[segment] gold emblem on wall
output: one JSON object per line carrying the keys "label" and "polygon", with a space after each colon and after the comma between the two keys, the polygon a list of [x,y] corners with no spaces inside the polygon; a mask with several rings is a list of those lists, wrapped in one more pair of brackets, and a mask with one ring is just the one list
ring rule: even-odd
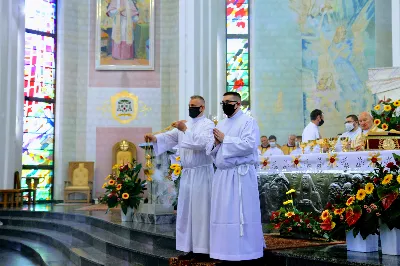
{"label": "gold emblem on wall", "polygon": [[[110,97],[110,100],[105,102],[105,103],[96,109],[100,111],[106,116],[111,113],[113,119],[117,121],[122,124],[127,124],[136,119],[138,114],[141,113],[145,116],[152,110],[151,107],[147,106],[144,102],[140,101],[137,96],[127,91],[122,91]],[[139,109],[139,104],[140,106],[140,112]]]}
{"label": "gold emblem on wall", "polygon": [[127,124],[136,118],[138,110],[138,98],[136,95],[132,94],[127,91],[123,91],[111,97],[111,109],[113,118],[119,122],[123,124]]}

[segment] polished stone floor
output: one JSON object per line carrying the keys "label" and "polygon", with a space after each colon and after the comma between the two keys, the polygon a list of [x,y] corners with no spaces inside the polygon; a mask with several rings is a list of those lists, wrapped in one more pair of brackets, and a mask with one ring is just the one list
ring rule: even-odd
{"label": "polished stone floor", "polygon": [[32,259],[24,256],[21,253],[10,249],[0,248],[0,266],[32,266],[41,265],[37,263]]}

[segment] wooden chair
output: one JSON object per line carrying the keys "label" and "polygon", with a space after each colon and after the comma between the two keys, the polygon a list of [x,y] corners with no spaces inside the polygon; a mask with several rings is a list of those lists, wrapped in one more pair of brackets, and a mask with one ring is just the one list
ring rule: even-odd
{"label": "wooden chair", "polygon": [[[65,183],[64,194],[64,203],[73,202],[83,202],[90,203],[92,199],[93,176],[94,174],[94,162],[70,162],[69,164],[68,179]],[[70,200],[69,195],[75,193],[86,194],[86,200]]]}
{"label": "wooden chair", "polygon": [[24,193],[28,193],[28,199],[27,201],[28,205],[33,204],[35,204],[36,198],[36,187],[31,185],[30,181],[29,183],[28,181],[27,184],[28,188],[21,189],[21,186],[20,175],[18,171],[17,170],[14,174],[14,189],[18,189],[21,190],[20,197],[20,201],[22,205],[23,195]]}

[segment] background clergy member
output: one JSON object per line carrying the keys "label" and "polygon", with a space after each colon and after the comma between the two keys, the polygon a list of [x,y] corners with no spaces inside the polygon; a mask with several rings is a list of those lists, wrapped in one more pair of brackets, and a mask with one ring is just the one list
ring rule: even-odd
{"label": "background clergy member", "polygon": [[264,154],[264,156],[282,155],[284,155],[283,151],[278,147],[276,140],[277,140],[275,136],[274,135],[270,135],[268,140],[269,142],[270,147]]}
{"label": "background clergy member", "polygon": [[383,132],[385,131],[381,129],[376,126],[373,122],[373,118],[371,114],[367,112],[361,112],[358,118],[360,126],[362,132],[356,136],[355,141],[356,150],[363,150],[365,145],[365,137],[370,134],[372,133],[379,132]]}
{"label": "background clergy member", "polygon": [[302,135],[302,140],[303,142],[307,142],[311,140],[315,140],[321,138],[318,127],[323,125],[324,123],[324,116],[321,110],[317,109],[315,109],[310,113],[310,117],[311,121],[304,129]]}
{"label": "background clergy member", "polygon": [[289,135],[287,144],[283,145],[281,148],[281,149],[285,155],[289,155],[292,151],[296,149],[295,142],[296,144],[296,135],[292,134],[290,135]]}
{"label": "background clergy member", "polygon": [[268,150],[270,146],[269,147],[269,142],[267,136],[261,136],[260,141],[261,139],[261,143],[258,147],[258,154],[259,156],[263,156],[264,153]]}
{"label": "background clergy member", "polygon": [[179,190],[176,227],[176,249],[181,251],[190,252],[184,256],[179,259],[190,259],[194,257],[201,259],[208,256],[193,255],[193,253],[209,254],[210,210],[211,190],[210,192],[212,178],[214,171],[212,161],[212,157],[206,154],[206,145],[212,147],[214,140],[213,133],[214,123],[204,116],[205,104],[203,97],[195,95],[191,97],[189,105],[189,115],[192,119],[186,123],[183,121],[178,121],[172,124],[176,128],[171,131],[153,136],[150,134],[145,135],[145,141],[153,141],[154,150],[157,155],[169,150],[178,144],[182,168],[182,172]]}
{"label": "background clergy member", "polygon": [[[346,132],[345,132],[339,136],[340,138],[344,137],[348,137],[349,141],[348,148],[354,148],[356,147],[355,140],[357,136],[361,133],[361,130],[359,126],[358,118],[356,115],[352,114],[346,117],[345,124],[345,128]],[[342,148],[341,141],[338,141],[336,145],[336,150],[341,152]]]}
{"label": "background clergy member", "polygon": [[222,108],[227,118],[221,121],[214,130],[215,144],[208,152],[213,155],[217,169],[213,178],[211,208],[210,257],[222,260],[231,261],[252,260],[262,257],[265,244],[263,237],[258,187],[257,182],[256,166],[258,162],[259,127],[253,118],[243,113],[240,108],[241,102],[240,94],[233,92],[228,92],[223,95]]}

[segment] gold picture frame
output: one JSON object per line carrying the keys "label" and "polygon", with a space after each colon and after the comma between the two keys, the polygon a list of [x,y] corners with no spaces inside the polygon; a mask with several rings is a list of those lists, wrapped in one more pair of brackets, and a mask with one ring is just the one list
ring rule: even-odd
{"label": "gold picture frame", "polygon": [[155,43],[154,32],[155,28],[154,7],[154,0],[96,0],[96,19],[95,70],[154,70],[154,49]]}

